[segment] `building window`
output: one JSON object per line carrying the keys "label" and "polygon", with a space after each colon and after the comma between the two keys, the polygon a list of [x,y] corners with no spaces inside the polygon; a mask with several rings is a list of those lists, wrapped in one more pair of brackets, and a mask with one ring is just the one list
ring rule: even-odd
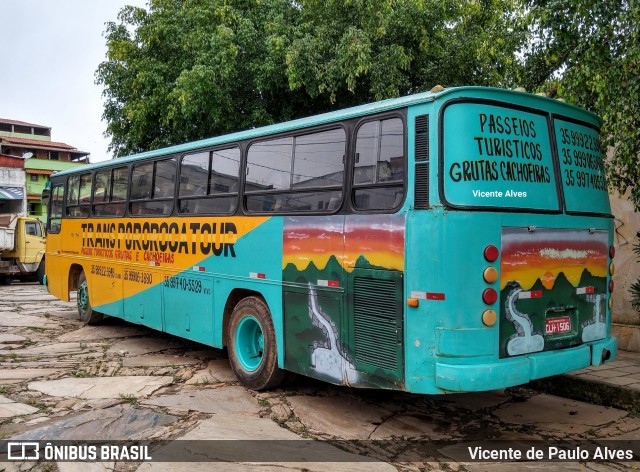
{"label": "building window", "polygon": [[40,177],[36,174],[30,174],[30,181],[33,182],[38,182],[39,178]]}
{"label": "building window", "polygon": [[58,151],[49,151],[49,159],[52,160],[59,160],[59,155]]}

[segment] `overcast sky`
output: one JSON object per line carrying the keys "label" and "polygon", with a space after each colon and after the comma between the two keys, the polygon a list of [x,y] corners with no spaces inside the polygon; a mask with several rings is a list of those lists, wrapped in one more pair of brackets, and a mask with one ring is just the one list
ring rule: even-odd
{"label": "overcast sky", "polygon": [[109,141],[102,136],[107,125],[101,120],[102,110],[102,87],[95,84],[95,72],[100,62],[105,59],[106,47],[103,35],[106,21],[117,21],[117,13],[125,5],[146,6],[147,0],[0,0],[0,16],[3,20],[0,45],[0,61],[2,68],[0,75],[0,118],[18,120],[52,127],[52,141],[63,142],[90,153],[92,163],[112,158],[107,151]]}

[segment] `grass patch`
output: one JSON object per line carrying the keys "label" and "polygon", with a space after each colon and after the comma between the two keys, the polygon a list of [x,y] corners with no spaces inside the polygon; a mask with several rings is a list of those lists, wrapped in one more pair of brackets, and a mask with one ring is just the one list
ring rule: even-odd
{"label": "grass patch", "polygon": [[131,394],[120,394],[119,397],[124,400],[132,406],[136,406],[138,402],[138,398],[135,395]]}

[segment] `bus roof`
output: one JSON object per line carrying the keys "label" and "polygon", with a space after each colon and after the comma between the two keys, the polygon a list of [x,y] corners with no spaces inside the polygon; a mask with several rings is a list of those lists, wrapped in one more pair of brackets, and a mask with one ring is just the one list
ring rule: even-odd
{"label": "bus roof", "polygon": [[406,107],[412,105],[443,100],[451,95],[461,95],[472,98],[494,98],[498,95],[507,95],[520,102],[525,102],[538,101],[540,106],[554,104],[554,107],[570,109],[583,115],[583,119],[589,119],[593,122],[601,125],[601,121],[596,115],[581,108],[553,99],[529,93],[498,88],[469,86],[448,88],[436,92],[424,92],[375,102],[280,123],[246,130],[171,146],[128,156],[57,172],[55,176],[84,172],[98,168],[125,164],[143,159],[178,154],[198,149],[270,135],[335,122]]}

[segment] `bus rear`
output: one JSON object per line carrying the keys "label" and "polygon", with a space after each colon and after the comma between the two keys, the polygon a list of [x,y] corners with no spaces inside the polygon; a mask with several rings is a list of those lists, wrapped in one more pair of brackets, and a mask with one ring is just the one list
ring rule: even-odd
{"label": "bus rear", "polygon": [[[433,374],[434,391],[475,391],[510,386],[612,360],[616,351],[616,340],[610,336],[613,259],[611,214],[598,135],[600,123],[596,116],[554,100],[513,92],[466,89],[447,95],[437,109],[437,180],[431,179],[432,187],[437,185],[439,201],[417,217],[433,243],[422,259],[430,270],[413,266],[420,284],[409,282],[409,286],[429,286],[429,293],[441,294],[439,303],[423,296],[435,318],[425,322],[435,330]],[[419,374],[408,379],[410,391],[429,390]],[[408,362],[412,363],[412,352],[407,352]],[[418,243],[415,239],[408,251]]]}

